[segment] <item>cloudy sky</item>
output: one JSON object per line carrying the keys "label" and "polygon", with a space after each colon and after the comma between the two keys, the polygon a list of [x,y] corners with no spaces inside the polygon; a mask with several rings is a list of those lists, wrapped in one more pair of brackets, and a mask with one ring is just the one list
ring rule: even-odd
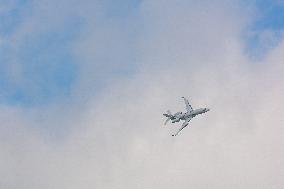
{"label": "cloudy sky", "polygon": [[[216,189],[239,188],[278,189],[284,187],[284,119],[283,115],[284,67],[284,1],[280,0],[229,0],[203,1],[179,0],[128,0],[120,1],[104,0],[0,0],[0,187],[7,189],[52,189],[56,188],[81,189],[99,188],[129,189],[135,188],[166,189],[175,188]],[[187,96],[193,108],[208,107],[210,111],[193,119],[188,127],[177,137],[170,137],[179,127],[181,123],[163,126],[165,119],[162,115],[166,110],[179,111],[185,109],[181,96]]]}

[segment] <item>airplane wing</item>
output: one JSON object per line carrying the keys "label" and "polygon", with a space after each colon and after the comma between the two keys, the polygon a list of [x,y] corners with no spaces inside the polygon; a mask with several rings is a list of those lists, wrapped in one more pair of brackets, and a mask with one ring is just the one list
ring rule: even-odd
{"label": "airplane wing", "polygon": [[183,98],[186,105],[186,108],[188,113],[192,111],[193,111],[193,109],[191,105],[190,105],[188,101],[185,97],[181,97]]}
{"label": "airplane wing", "polygon": [[184,123],[183,123],[181,127],[176,134],[172,135],[173,136],[177,136],[180,131],[186,127],[189,123],[189,121],[193,118],[189,117],[191,118],[187,118]]}

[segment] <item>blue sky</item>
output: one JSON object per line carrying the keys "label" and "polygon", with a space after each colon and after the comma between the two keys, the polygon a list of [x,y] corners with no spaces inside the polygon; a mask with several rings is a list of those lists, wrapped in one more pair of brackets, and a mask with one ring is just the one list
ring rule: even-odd
{"label": "blue sky", "polygon": [[247,44],[246,50],[249,56],[255,59],[261,59],[282,40],[283,35],[284,21],[283,23],[284,13],[284,3],[280,1],[274,1],[260,0],[255,2],[255,11],[254,18],[252,23],[248,29],[248,33],[250,33],[246,39],[246,46]]}
{"label": "blue sky", "polygon": [[[1,71],[0,82],[0,88],[1,96],[0,103],[4,104],[29,106],[40,105],[52,102],[69,95],[72,85],[76,78],[77,69],[72,52],[72,45],[74,41],[79,34],[81,25],[80,21],[75,17],[63,23],[55,28],[50,24],[43,30],[39,30],[32,28],[30,32],[18,32],[25,29],[23,25],[32,21],[35,8],[32,1],[27,0],[25,1],[14,1],[0,2],[4,8],[0,15],[1,20],[0,33],[3,42],[0,47],[0,67]],[[20,78],[15,78],[14,73]],[[42,25],[46,25],[43,19]]]}
{"label": "blue sky", "polygon": [[256,1],[256,5],[259,12],[259,17],[254,24],[255,29],[263,30],[266,29],[280,30],[283,29],[284,25],[283,19],[284,17],[284,2],[275,0],[277,1],[258,0],[260,1]]}
{"label": "blue sky", "polygon": [[[32,29],[24,34],[21,38],[17,38],[25,23],[32,22],[33,18],[37,16],[33,0],[15,0],[13,1],[0,1],[0,35],[1,39],[0,48],[0,103],[15,106],[25,106],[30,107],[54,103],[63,98],[68,98],[72,92],[72,89],[79,76],[80,64],[74,53],[74,46],[84,30],[88,30],[88,24],[84,19],[77,15],[73,15],[60,21],[58,25],[53,25],[54,18],[44,17],[41,22],[43,29]],[[277,45],[282,37],[282,30],[284,27],[284,4],[279,1],[274,1],[262,0],[255,3],[255,10],[253,22],[246,31],[249,33],[245,39],[246,50],[248,55],[260,59],[271,49]],[[117,1],[106,1],[103,6],[107,7],[104,14],[102,21],[109,19],[124,20],[134,15],[138,9],[141,2],[137,0],[133,1],[128,0],[122,3]],[[121,64],[115,65],[112,71],[107,72],[107,78],[114,78],[120,75],[130,74],[135,71],[135,67],[131,61],[135,63],[135,55],[122,52],[123,58],[117,56],[120,60]],[[99,62],[98,70],[94,70],[94,75],[100,75],[93,84],[98,87],[104,84],[104,72],[108,67],[101,69]],[[114,61],[113,59],[104,54],[96,61]],[[112,68],[112,62],[106,64]],[[128,33],[132,33],[139,30],[133,30]],[[118,50],[114,46],[112,50]],[[17,74],[17,78],[12,74]]]}

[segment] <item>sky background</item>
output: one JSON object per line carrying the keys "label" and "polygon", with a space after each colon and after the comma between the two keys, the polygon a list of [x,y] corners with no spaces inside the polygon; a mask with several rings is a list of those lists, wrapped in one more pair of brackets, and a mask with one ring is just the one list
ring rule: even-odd
{"label": "sky background", "polygon": [[[213,188],[284,188],[283,114],[284,68],[284,41],[284,1],[280,0],[269,1],[265,0],[252,1],[242,0],[193,1],[183,0],[126,0],[122,2],[107,0],[103,1],[95,0],[0,0],[0,187],[9,189],[94,188],[194,188],[198,189]],[[185,108],[181,96],[187,97],[194,108],[207,107],[210,111],[193,119],[188,127],[177,137],[170,136],[178,130],[180,123],[163,126],[165,119],[162,115],[166,110],[179,111]]]}

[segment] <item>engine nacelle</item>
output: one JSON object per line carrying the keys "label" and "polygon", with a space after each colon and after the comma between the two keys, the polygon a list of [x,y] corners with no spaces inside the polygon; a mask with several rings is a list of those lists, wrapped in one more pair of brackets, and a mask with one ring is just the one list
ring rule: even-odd
{"label": "engine nacelle", "polygon": [[172,123],[179,122],[180,119],[174,119],[172,122]]}

